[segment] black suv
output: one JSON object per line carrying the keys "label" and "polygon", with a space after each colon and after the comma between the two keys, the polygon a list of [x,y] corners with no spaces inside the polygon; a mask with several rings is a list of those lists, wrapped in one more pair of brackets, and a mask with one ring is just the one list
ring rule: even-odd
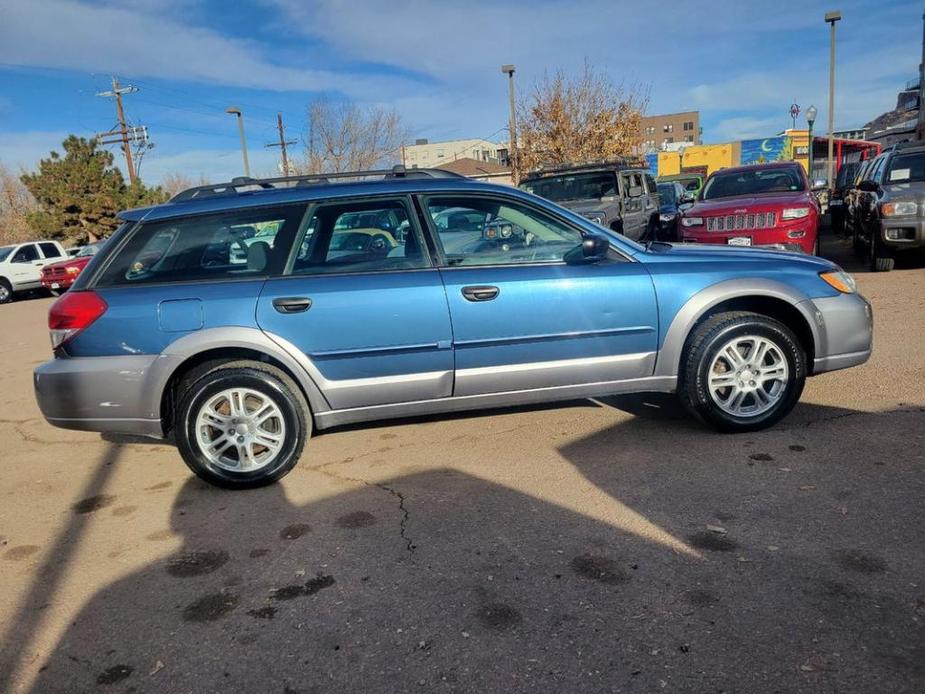
{"label": "black suv", "polygon": [[891,271],[894,266],[896,253],[915,248],[925,247],[925,158],[925,141],[914,141],[895,145],[882,153],[866,168],[863,179],[857,185],[857,195],[855,203],[854,228],[855,249],[866,253],[872,271]]}
{"label": "black suv", "polygon": [[635,240],[653,240],[660,237],[659,200],[656,182],[644,165],[634,161],[621,160],[613,162],[568,166],[538,170],[527,175],[520,185],[522,189],[571,209],[603,227],[613,230]]}

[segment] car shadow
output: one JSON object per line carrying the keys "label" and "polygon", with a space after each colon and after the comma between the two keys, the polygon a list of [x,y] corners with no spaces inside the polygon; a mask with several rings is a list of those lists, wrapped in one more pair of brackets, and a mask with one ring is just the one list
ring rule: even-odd
{"label": "car shadow", "polygon": [[[560,460],[590,483],[580,497],[558,468],[528,493],[457,468],[437,465],[424,471],[375,478],[375,470],[345,464],[295,470],[292,490],[336,483],[337,493],[318,493],[304,505],[289,500],[286,483],[246,492],[222,492],[191,477],[172,501],[169,527],[153,527],[145,542],[180,541],[177,551],[107,585],[88,601],[55,646],[46,650],[31,690],[37,693],[107,690],[167,692],[550,691],[920,691],[925,685],[925,636],[914,606],[925,564],[921,535],[920,461],[902,441],[905,433],[924,423],[921,410],[872,414],[804,404],[778,430],[728,437],[675,421],[676,413],[647,397],[602,399],[602,405],[645,413],[559,445]],[[5,647],[33,637],[41,604],[54,602],[56,581],[72,559],[73,527],[30,593],[4,640],[5,669],[21,652]],[[852,433],[863,418],[877,418],[861,438]]]}

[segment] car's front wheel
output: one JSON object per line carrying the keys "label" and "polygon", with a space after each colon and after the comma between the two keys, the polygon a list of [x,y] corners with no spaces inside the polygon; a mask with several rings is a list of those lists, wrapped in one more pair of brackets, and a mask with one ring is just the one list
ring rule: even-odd
{"label": "car's front wheel", "polygon": [[9,282],[5,278],[0,278],[0,304],[8,303],[13,300],[13,295],[12,288]]}
{"label": "car's front wheel", "polygon": [[678,391],[683,404],[697,416],[718,430],[733,433],[760,430],[773,425],[789,413],[801,395],[806,378],[806,355],[797,338],[787,326],[769,317],[749,312],[729,312],[712,316],[697,327],[689,339],[682,363]]}
{"label": "car's front wheel", "polygon": [[893,270],[895,265],[895,260],[890,251],[886,249],[881,245],[876,236],[872,232],[869,244],[869,267],[872,272],[888,272]]}
{"label": "car's front wheel", "polygon": [[261,486],[281,479],[297,464],[310,430],[309,408],[299,388],[285,373],[270,365],[259,362],[239,361],[219,365],[190,375],[179,385],[180,401],[175,413],[175,437],[181,456],[193,472],[210,483],[227,488],[245,488]]}

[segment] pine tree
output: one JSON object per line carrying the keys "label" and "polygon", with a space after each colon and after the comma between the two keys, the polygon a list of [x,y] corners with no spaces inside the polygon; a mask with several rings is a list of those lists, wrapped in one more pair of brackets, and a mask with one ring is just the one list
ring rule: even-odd
{"label": "pine tree", "polygon": [[67,244],[97,241],[113,232],[118,226],[117,213],[126,208],[163,202],[167,196],[158,188],[149,188],[140,182],[128,187],[119,169],[115,167],[112,153],[99,149],[94,141],[71,135],[63,142],[64,156],[53,150],[48,158],[41,160],[36,173],[22,175],[22,180],[38,204],[38,209],[28,215],[28,222],[36,234],[43,238],[57,239]]}

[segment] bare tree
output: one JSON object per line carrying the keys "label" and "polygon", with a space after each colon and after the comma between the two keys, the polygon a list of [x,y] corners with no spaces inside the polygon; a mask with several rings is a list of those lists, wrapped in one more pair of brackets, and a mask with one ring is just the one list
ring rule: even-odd
{"label": "bare tree", "polygon": [[29,239],[34,236],[27,220],[28,215],[36,209],[36,202],[18,175],[14,174],[4,165],[0,162],[0,245],[15,243]]}
{"label": "bare tree", "polygon": [[640,122],[648,102],[648,90],[638,85],[614,84],[606,75],[599,73],[586,61],[580,74],[572,78],[559,71],[551,77],[547,73],[519,105],[519,164],[523,171],[539,167],[592,161],[635,154],[641,143]]}
{"label": "bare tree", "polygon": [[208,178],[201,174],[198,181],[183,173],[179,172],[165,174],[159,187],[171,197],[184,190],[201,185],[207,185],[209,182]]}
{"label": "bare tree", "polygon": [[302,173],[331,173],[373,169],[399,162],[402,143],[408,136],[398,112],[374,106],[362,107],[350,101],[332,101],[322,98],[314,101],[308,106],[308,130],[304,160],[296,163],[295,168]]}

